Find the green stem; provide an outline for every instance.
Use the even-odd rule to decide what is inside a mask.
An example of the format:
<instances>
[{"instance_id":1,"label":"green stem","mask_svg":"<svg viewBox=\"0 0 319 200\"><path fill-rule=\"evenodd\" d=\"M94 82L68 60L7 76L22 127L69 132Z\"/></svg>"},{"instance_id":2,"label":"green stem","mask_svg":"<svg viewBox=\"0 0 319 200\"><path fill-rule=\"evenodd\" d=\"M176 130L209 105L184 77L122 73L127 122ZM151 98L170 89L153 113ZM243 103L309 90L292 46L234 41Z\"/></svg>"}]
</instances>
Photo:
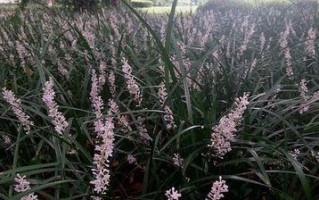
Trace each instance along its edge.
<instances>
[{"instance_id":1,"label":"green stem","mask_svg":"<svg viewBox=\"0 0 319 200\"><path fill-rule=\"evenodd\" d=\"M14 155L12 167L12 177L15 177L16 175L16 170L15 170L17 167L18 159L19 155L19 151L20 141L22 129L22 125L20 125L18 129L18 135L17 139L16 144ZM13 183L10 187L9 192L9 197L12 197L13 193Z\"/></svg>"}]
</instances>

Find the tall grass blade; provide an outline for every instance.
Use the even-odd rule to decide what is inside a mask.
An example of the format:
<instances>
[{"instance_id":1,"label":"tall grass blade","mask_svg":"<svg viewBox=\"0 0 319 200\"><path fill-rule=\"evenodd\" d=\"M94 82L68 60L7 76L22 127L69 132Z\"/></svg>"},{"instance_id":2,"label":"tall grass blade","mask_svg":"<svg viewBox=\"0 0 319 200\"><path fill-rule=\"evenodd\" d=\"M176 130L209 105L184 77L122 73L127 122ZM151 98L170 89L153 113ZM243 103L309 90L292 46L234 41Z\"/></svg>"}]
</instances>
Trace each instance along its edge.
<instances>
[{"instance_id":1,"label":"tall grass blade","mask_svg":"<svg viewBox=\"0 0 319 200\"><path fill-rule=\"evenodd\" d=\"M176 84L177 80L173 69L174 67L173 63L171 62L169 53L165 47L163 45L160 39L157 35L156 33L141 15L125 0L122 0L122 1L132 12L140 21L146 28L152 36L154 39L158 48L159 48L163 61L165 64L165 68L167 68L170 73L169 75L166 71L165 75L165 79L168 84L169 80L170 75L171 76L174 83L175 82ZM175 12L174 10L173 15Z\"/></svg>"}]
</instances>

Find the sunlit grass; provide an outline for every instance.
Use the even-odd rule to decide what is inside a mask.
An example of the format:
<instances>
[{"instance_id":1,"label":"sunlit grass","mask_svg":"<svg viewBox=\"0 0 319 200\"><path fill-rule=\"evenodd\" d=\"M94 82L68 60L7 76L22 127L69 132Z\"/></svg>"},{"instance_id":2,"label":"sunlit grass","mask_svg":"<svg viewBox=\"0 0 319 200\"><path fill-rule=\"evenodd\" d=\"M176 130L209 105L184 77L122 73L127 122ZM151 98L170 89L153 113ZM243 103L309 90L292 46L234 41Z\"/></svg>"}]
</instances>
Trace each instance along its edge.
<instances>
[{"instance_id":1,"label":"sunlit grass","mask_svg":"<svg viewBox=\"0 0 319 200\"><path fill-rule=\"evenodd\" d=\"M262 4L267 3L281 3L279 4L284 3L292 3L288 0L242 0L242 2L254 5Z\"/></svg>"},{"instance_id":2,"label":"sunlit grass","mask_svg":"<svg viewBox=\"0 0 319 200\"><path fill-rule=\"evenodd\" d=\"M155 14L166 14L170 13L171 9L171 6L152 6L154 7L146 8L138 8L139 11L148 12L146 13ZM177 6L176 8L176 12L179 13L192 13L196 12L196 10L198 6Z\"/></svg>"},{"instance_id":3,"label":"sunlit grass","mask_svg":"<svg viewBox=\"0 0 319 200\"><path fill-rule=\"evenodd\" d=\"M1 4L0 2L0 11L9 10L15 9L18 5L19 4Z\"/></svg>"},{"instance_id":4,"label":"sunlit grass","mask_svg":"<svg viewBox=\"0 0 319 200\"><path fill-rule=\"evenodd\" d=\"M236 2L245 3L252 5L269 4L290 4L295 2L299 2L297 1L291 0L235 0ZM303 1L298 1L300 2L306 2L308 1L313 2L316 0L305 0ZM319 2L318 0L316 1Z\"/></svg>"}]
</instances>

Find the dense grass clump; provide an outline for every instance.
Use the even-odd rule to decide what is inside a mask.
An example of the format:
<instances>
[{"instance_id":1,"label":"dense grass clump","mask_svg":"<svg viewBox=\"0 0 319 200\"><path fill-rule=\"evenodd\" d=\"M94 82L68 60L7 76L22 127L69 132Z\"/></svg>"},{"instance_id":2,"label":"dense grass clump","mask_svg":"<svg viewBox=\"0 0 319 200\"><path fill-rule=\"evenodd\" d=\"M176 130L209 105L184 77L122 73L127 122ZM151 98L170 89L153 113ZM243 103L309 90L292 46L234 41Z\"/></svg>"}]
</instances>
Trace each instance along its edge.
<instances>
[{"instance_id":1,"label":"dense grass clump","mask_svg":"<svg viewBox=\"0 0 319 200\"><path fill-rule=\"evenodd\" d=\"M318 199L319 126L318 119L319 80L318 51L318 9L313 6L270 6L246 8L236 6L210 9L206 12L174 16L175 1L170 15L141 15L127 4L125 9L112 10L102 9L95 13L64 14L44 7L4 16L0 22L0 130L1 134L0 141L0 199L73 199L175 199L217 199L218 195L227 199Z\"/></svg>"}]
</instances>

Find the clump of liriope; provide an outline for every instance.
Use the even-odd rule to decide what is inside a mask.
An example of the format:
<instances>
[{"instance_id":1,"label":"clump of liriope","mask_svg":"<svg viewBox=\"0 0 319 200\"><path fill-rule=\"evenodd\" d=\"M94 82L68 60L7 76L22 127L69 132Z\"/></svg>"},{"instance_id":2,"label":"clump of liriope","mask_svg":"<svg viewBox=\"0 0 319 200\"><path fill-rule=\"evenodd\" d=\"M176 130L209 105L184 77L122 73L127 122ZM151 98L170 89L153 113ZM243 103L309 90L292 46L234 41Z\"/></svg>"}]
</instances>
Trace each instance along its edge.
<instances>
[{"instance_id":1,"label":"clump of liriope","mask_svg":"<svg viewBox=\"0 0 319 200\"><path fill-rule=\"evenodd\" d=\"M14 178L27 182L24 176L17 177L11 170L36 178L39 190L33 194L59 198L109 198L113 195L120 198L219 199L224 197L242 199L248 198L271 199L282 198L317 199L316 167L318 163L316 110L317 106L317 79L313 72L309 73L317 64L317 42L316 16L303 10L272 7L253 10L225 7L208 12L185 16L181 15L170 21L167 16L144 16L145 21L127 10L116 11L102 10L97 15L85 13L77 14L77 18L70 18L40 11L20 14L12 21L0 22L0 59L2 66L0 76L0 85L3 89L2 97L5 102L1 105L1 130L4 134L2 140L5 144L0 146L7 155L0 161L5 189L0 189L1 196L13 198ZM21 126L27 135L19 135L19 129L14 126ZM298 11L304 13L302 20L298 16Z\"/></svg>"}]
</instances>

